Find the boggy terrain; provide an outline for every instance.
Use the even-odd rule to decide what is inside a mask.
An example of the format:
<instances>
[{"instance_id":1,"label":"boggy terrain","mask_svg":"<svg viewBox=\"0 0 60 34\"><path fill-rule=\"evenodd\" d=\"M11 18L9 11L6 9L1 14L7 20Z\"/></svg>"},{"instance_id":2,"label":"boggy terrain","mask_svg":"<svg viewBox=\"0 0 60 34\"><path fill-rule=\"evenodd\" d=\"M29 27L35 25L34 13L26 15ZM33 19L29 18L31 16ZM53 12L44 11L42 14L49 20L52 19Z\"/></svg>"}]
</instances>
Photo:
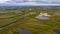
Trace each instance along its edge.
<instances>
[{"instance_id":1,"label":"boggy terrain","mask_svg":"<svg viewBox=\"0 0 60 34\"><path fill-rule=\"evenodd\" d=\"M0 34L57 34L57 32L55 32L56 30L60 30L60 8L10 8L10 9L7 9L7 8L2 8L0 9ZM50 15L49 17L48 15ZM45 19L48 18L48 19ZM41 17L41 16L43 16ZM37 17L39 17L37 18ZM55 30L55 31L54 31Z\"/></svg>"}]
</instances>

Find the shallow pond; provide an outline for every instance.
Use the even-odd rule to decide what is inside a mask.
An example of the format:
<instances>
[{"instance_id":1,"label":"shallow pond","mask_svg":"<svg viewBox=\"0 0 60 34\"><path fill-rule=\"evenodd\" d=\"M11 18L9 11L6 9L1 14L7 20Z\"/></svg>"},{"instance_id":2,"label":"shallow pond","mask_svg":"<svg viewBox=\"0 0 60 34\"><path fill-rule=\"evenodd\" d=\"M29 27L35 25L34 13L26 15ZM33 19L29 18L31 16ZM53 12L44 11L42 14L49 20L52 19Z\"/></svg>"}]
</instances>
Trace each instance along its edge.
<instances>
[{"instance_id":1,"label":"shallow pond","mask_svg":"<svg viewBox=\"0 0 60 34\"><path fill-rule=\"evenodd\" d=\"M50 17L42 16L36 16L36 18L43 20L48 20L49 18Z\"/></svg>"},{"instance_id":2,"label":"shallow pond","mask_svg":"<svg viewBox=\"0 0 60 34\"><path fill-rule=\"evenodd\" d=\"M33 34L31 32L22 28L18 28L17 30L19 31L19 34Z\"/></svg>"},{"instance_id":3,"label":"shallow pond","mask_svg":"<svg viewBox=\"0 0 60 34\"><path fill-rule=\"evenodd\" d=\"M53 31L56 32L58 34L60 34L60 30L57 29Z\"/></svg>"}]
</instances>

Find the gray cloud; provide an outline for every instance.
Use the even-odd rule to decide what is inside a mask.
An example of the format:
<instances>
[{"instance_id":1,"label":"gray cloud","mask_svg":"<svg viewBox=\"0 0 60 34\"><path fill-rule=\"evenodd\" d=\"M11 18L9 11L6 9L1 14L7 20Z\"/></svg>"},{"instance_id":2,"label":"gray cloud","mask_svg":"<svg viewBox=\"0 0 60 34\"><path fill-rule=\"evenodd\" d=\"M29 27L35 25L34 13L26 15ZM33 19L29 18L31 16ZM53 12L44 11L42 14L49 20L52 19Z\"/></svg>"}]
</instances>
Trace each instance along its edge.
<instances>
[{"instance_id":1,"label":"gray cloud","mask_svg":"<svg viewBox=\"0 0 60 34\"><path fill-rule=\"evenodd\" d=\"M36 4L60 4L60 0L0 0L0 3L14 3L25 4L31 5Z\"/></svg>"}]
</instances>

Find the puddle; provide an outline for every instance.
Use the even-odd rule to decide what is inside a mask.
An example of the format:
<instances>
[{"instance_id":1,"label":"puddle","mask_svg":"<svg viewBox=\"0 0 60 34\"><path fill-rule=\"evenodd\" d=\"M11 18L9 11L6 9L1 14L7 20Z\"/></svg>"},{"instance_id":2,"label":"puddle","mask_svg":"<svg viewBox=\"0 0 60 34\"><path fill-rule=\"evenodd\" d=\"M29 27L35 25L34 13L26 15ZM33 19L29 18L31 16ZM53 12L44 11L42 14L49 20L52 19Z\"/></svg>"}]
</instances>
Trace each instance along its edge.
<instances>
[{"instance_id":1,"label":"puddle","mask_svg":"<svg viewBox=\"0 0 60 34\"><path fill-rule=\"evenodd\" d=\"M56 32L58 34L60 34L60 30L57 29L53 31Z\"/></svg>"},{"instance_id":2,"label":"puddle","mask_svg":"<svg viewBox=\"0 0 60 34\"><path fill-rule=\"evenodd\" d=\"M37 16L36 18L43 20L48 20L49 18L50 17L42 16Z\"/></svg>"},{"instance_id":3,"label":"puddle","mask_svg":"<svg viewBox=\"0 0 60 34\"><path fill-rule=\"evenodd\" d=\"M22 28L18 28L17 30L19 31L19 34L33 34L31 32Z\"/></svg>"}]
</instances>

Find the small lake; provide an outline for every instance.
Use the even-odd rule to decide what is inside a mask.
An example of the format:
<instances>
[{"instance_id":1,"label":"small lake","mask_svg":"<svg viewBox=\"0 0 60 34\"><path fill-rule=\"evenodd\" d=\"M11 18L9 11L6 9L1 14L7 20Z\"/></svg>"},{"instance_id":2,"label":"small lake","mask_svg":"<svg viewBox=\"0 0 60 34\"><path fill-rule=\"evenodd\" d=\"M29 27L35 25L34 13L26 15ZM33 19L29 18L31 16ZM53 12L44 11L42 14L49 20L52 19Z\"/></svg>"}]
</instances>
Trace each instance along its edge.
<instances>
[{"instance_id":1,"label":"small lake","mask_svg":"<svg viewBox=\"0 0 60 34\"><path fill-rule=\"evenodd\" d=\"M58 34L60 34L60 30L57 29L53 31L56 32Z\"/></svg>"},{"instance_id":2,"label":"small lake","mask_svg":"<svg viewBox=\"0 0 60 34\"><path fill-rule=\"evenodd\" d=\"M46 16L36 16L36 18L43 20L48 20L50 18Z\"/></svg>"},{"instance_id":3,"label":"small lake","mask_svg":"<svg viewBox=\"0 0 60 34\"><path fill-rule=\"evenodd\" d=\"M22 28L18 28L17 30L19 31L19 34L33 34L31 32Z\"/></svg>"}]
</instances>

